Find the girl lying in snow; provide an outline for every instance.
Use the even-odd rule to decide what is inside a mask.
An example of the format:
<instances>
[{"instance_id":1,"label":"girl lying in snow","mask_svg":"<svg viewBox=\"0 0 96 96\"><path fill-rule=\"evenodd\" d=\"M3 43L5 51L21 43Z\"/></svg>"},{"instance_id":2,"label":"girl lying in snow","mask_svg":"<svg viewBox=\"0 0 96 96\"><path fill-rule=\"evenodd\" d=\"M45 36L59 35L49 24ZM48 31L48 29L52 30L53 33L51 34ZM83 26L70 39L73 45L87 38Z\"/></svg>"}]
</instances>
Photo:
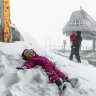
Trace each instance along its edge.
<instances>
[{"instance_id":1,"label":"girl lying in snow","mask_svg":"<svg viewBox=\"0 0 96 96\"><path fill-rule=\"evenodd\" d=\"M19 67L18 67L15 69L21 70L33 68L35 65L38 65L42 67L48 76L50 81L50 83L56 83L56 84L60 90L62 92L66 87L66 82L68 82L69 84L70 81L67 76L67 75L61 72L60 71L51 61L46 58L47 57L37 55L35 51L32 49L25 49L22 54L22 56L24 60L28 60L23 66Z\"/></svg>"}]
</instances>

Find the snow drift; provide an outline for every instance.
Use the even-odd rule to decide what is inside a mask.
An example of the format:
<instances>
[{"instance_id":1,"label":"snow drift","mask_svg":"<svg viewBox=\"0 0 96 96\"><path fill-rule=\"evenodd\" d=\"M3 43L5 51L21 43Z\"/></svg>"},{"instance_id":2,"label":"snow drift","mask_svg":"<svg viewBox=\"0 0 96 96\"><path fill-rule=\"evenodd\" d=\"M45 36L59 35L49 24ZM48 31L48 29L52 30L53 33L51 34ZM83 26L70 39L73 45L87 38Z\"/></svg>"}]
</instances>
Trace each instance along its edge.
<instances>
[{"instance_id":1,"label":"snow drift","mask_svg":"<svg viewBox=\"0 0 96 96\"><path fill-rule=\"evenodd\" d=\"M54 53L47 50L42 50L42 47L29 35L25 32L19 28L19 30L21 33L24 39L24 41L20 41L12 43L4 43L0 42L0 96L60 96L58 89L58 88L55 84L51 84L50 85L49 80L46 74L40 66L35 66L34 68L25 70L24 71L20 70L21 71L16 70L16 67L18 67L24 64L25 61L21 59L21 55L22 51L26 48L30 49L34 49L39 55L42 55L48 57L51 61L55 63L58 68L69 76L69 78L74 77L80 78L79 79L79 85L78 87L74 89L70 88L67 89L66 92L65 96L96 96L96 75L95 77L96 72L96 68L86 63L82 64L76 63L68 60L66 57L60 56Z\"/></svg>"}]
</instances>

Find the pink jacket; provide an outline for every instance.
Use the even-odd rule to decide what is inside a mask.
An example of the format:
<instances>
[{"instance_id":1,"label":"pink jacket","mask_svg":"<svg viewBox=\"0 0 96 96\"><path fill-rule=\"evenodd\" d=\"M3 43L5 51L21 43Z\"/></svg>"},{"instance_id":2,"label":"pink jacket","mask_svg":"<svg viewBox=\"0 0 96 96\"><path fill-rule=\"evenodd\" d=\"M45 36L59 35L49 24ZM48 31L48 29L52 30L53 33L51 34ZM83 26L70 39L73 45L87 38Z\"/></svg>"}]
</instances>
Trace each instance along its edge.
<instances>
[{"instance_id":1,"label":"pink jacket","mask_svg":"<svg viewBox=\"0 0 96 96\"><path fill-rule=\"evenodd\" d=\"M42 66L43 70L44 69L52 67L53 63L44 56L41 56L37 55L35 51L32 51L35 53L35 57L31 58L33 59L27 61L24 65L29 69L35 66L36 65ZM22 53L23 58L24 57L24 53ZM25 50L26 50L26 49L25 48Z\"/></svg>"},{"instance_id":2,"label":"pink jacket","mask_svg":"<svg viewBox=\"0 0 96 96\"><path fill-rule=\"evenodd\" d=\"M61 72L60 72L59 68L58 70L57 68L51 61L46 58L47 57L37 55L35 51L32 51L35 53L35 57L34 57L30 60L29 60L23 65L27 67L27 69L29 69L35 66L36 65L38 65L42 67L48 75L49 78L51 83L53 83L56 78L62 78L64 81L64 79L66 76L67 75ZM22 57L24 57L24 51L22 54ZM25 48L25 50L26 50L26 49Z\"/></svg>"}]
</instances>

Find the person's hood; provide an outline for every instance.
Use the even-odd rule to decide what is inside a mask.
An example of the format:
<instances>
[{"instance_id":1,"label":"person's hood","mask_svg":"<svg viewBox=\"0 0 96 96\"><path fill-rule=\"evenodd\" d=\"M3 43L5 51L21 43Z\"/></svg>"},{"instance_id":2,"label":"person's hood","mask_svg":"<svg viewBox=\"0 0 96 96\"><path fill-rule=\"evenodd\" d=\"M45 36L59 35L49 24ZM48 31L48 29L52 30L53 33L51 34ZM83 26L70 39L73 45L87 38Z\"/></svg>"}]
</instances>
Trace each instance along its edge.
<instances>
[{"instance_id":1,"label":"person's hood","mask_svg":"<svg viewBox=\"0 0 96 96\"><path fill-rule=\"evenodd\" d=\"M25 53L23 52L28 49L24 49L24 50L22 53L22 59L27 60L28 60L24 54ZM32 49L29 50L33 50L33 52L35 55L35 57L39 55Z\"/></svg>"},{"instance_id":2,"label":"person's hood","mask_svg":"<svg viewBox=\"0 0 96 96\"><path fill-rule=\"evenodd\" d=\"M77 33L77 35L81 36L81 31L76 31Z\"/></svg>"},{"instance_id":3,"label":"person's hood","mask_svg":"<svg viewBox=\"0 0 96 96\"><path fill-rule=\"evenodd\" d=\"M77 32L74 30L72 30L72 36L74 32Z\"/></svg>"}]
</instances>

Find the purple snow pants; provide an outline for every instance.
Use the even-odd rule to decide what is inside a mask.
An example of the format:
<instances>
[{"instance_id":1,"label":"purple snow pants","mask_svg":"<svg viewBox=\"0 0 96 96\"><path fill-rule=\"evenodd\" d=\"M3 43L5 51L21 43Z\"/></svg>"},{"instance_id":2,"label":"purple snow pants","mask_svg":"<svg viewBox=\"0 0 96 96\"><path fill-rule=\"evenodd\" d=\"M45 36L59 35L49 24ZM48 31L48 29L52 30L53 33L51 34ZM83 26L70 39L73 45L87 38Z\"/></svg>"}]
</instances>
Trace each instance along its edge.
<instances>
[{"instance_id":1,"label":"purple snow pants","mask_svg":"<svg viewBox=\"0 0 96 96\"><path fill-rule=\"evenodd\" d=\"M53 64L51 64L51 67L46 69L45 70L45 71L47 74L49 78L50 82L50 83L54 83L54 80L58 78L61 78L63 81L66 76L62 71L61 73L59 69L57 69L57 67Z\"/></svg>"}]
</instances>

